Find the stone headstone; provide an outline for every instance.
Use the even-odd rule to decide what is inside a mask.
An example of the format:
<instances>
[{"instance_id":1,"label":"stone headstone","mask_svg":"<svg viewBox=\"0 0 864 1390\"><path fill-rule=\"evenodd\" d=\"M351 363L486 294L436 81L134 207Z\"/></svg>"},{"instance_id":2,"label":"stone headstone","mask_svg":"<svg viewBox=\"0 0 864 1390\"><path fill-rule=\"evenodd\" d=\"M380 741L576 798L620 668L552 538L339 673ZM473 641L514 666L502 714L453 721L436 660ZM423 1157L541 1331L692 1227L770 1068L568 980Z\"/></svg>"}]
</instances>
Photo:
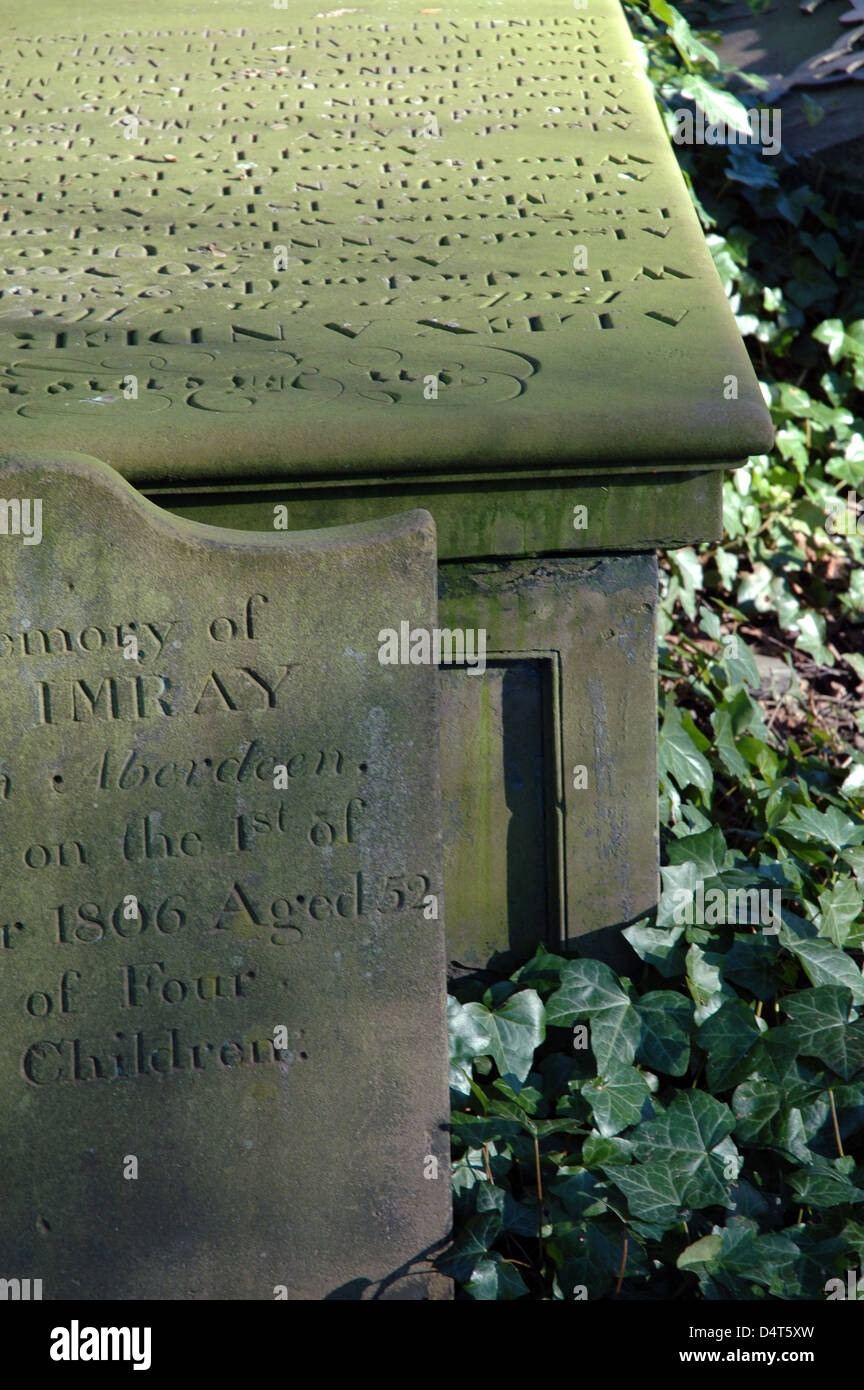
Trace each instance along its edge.
<instances>
[{"instance_id":1,"label":"stone headstone","mask_svg":"<svg viewBox=\"0 0 864 1390\"><path fill-rule=\"evenodd\" d=\"M41 1279L44 1299L307 1299L441 1296L428 1259L449 1228L446 1054L436 671L432 665L381 665L379 630L435 625L435 527L421 510L369 524L277 537L198 526L158 510L102 463L77 456L10 460L0 468L0 1087L4 1278Z\"/></svg>"}]
</instances>

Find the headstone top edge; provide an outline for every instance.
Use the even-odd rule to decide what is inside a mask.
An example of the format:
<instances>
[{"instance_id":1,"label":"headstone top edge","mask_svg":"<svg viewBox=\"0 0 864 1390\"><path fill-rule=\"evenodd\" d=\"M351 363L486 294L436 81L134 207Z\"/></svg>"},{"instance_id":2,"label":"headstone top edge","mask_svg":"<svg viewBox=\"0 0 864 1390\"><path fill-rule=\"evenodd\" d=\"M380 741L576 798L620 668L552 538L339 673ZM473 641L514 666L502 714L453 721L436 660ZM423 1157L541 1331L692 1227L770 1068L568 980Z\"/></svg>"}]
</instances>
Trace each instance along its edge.
<instances>
[{"instance_id":1,"label":"headstone top edge","mask_svg":"<svg viewBox=\"0 0 864 1390\"><path fill-rule=\"evenodd\" d=\"M117 502L133 509L168 538L193 541L220 549L228 547L252 553L323 551L354 546L374 547L412 537L423 536L426 548L434 559L436 552L436 526L434 518L428 510L416 507L390 513L383 518L299 531L278 531L271 535L265 532L215 526L178 516L152 502L118 471L103 460L78 453L16 453L0 458L0 495L9 492L8 484L16 474L55 474L58 484L73 477L114 496Z\"/></svg>"}]
</instances>

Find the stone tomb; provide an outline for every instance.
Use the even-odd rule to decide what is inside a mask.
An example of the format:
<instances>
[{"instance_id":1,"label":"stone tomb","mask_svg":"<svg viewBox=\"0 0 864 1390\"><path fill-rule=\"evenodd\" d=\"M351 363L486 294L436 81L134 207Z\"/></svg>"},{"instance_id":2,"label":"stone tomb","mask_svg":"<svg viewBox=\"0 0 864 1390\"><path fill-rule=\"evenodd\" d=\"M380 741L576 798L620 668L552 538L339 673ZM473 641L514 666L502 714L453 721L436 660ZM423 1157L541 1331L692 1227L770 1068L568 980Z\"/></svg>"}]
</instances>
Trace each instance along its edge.
<instances>
[{"instance_id":1,"label":"stone tomb","mask_svg":"<svg viewBox=\"0 0 864 1390\"><path fill-rule=\"evenodd\" d=\"M437 689L435 667L379 663L379 629L436 624L434 525L425 511L319 532L267 537L190 523L155 508L105 465L79 456L3 463L3 497L41 503L41 536L0 535L0 1159L3 1175L2 1276L42 1279L44 1299L436 1298L447 1288L428 1261L450 1226Z\"/></svg>"},{"instance_id":2,"label":"stone tomb","mask_svg":"<svg viewBox=\"0 0 864 1390\"><path fill-rule=\"evenodd\" d=\"M452 667L442 678L444 854L449 956L464 966L508 969L538 944L618 951L621 927L654 908L658 893L655 550L720 538L722 469L771 448L772 423L617 0L475 0L459 6L380 0L329 7L316 0L257 5L228 0L177 0L168 7L80 0L71 25L67 3L15 1L0 62L0 127L7 136L8 194L0 225L0 449L77 450L103 459L160 506L202 523L271 532L369 521L422 506L436 518L442 627L487 632L488 672L480 679Z\"/></svg>"}]
</instances>

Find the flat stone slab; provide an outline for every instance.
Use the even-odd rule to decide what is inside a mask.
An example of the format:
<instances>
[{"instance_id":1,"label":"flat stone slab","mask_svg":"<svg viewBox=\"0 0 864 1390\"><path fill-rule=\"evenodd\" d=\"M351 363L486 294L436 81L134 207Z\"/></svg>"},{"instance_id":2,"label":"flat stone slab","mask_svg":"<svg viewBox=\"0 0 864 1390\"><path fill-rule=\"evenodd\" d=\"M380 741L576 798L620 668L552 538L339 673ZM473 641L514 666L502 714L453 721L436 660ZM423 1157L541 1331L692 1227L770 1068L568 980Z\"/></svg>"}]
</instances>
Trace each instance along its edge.
<instances>
[{"instance_id":1,"label":"flat stone slab","mask_svg":"<svg viewBox=\"0 0 864 1390\"><path fill-rule=\"evenodd\" d=\"M350 527L278 537L199 526L159 511L101 462L67 457L3 463L4 502L24 503L19 534L0 534L0 1079L3 1276L43 1280L44 1299L298 1299L437 1296L442 1280L429 1272L428 1254L449 1230L448 1111L436 668L380 664L380 629L435 626L435 529L424 511Z\"/></svg>"},{"instance_id":2,"label":"flat stone slab","mask_svg":"<svg viewBox=\"0 0 864 1390\"><path fill-rule=\"evenodd\" d=\"M139 4L35 7L15 0L5 52L0 127L8 145L0 297L0 448L66 447L104 458L137 485L236 480L526 472L728 462L771 447L769 418L617 0L593 0L581 11L568 0L475 0L465 14L408 0L377 0L322 12L322 0L171 5L171 26L149 24Z\"/></svg>"}]
</instances>

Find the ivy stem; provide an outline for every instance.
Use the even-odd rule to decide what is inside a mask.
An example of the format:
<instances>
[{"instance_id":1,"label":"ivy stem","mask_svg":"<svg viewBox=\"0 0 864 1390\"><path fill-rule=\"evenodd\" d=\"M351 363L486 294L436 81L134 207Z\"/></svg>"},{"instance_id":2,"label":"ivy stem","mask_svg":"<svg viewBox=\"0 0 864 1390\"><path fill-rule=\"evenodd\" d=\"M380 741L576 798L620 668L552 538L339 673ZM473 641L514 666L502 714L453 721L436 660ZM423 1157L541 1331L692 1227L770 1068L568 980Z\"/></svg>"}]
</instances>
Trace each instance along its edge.
<instances>
[{"instance_id":1,"label":"ivy stem","mask_svg":"<svg viewBox=\"0 0 864 1390\"><path fill-rule=\"evenodd\" d=\"M834 1131L839 1157L845 1157L840 1135L837 1114L834 1097L833 1089L829 1088L828 1091Z\"/></svg>"},{"instance_id":2,"label":"ivy stem","mask_svg":"<svg viewBox=\"0 0 864 1390\"><path fill-rule=\"evenodd\" d=\"M529 1254L519 1240L511 1233L509 1237L516 1249L525 1257L526 1267L533 1268L533 1264L531 1263Z\"/></svg>"},{"instance_id":3,"label":"ivy stem","mask_svg":"<svg viewBox=\"0 0 864 1390\"><path fill-rule=\"evenodd\" d=\"M617 1296L622 1286L625 1270L628 1253L628 1248L629 1240L625 1231L623 1243L622 1258L619 1274L614 1293Z\"/></svg>"},{"instance_id":4,"label":"ivy stem","mask_svg":"<svg viewBox=\"0 0 864 1390\"><path fill-rule=\"evenodd\" d=\"M490 1183L494 1186L494 1181L489 1160L488 1145L484 1143L482 1149L487 1177Z\"/></svg>"},{"instance_id":5,"label":"ivy stem","mask_svg":"<svg viewBox=\"0 0 864 1390\"><path fill-rule=\"evenodd\" d=\"M533 1136L535 1160L535 1168L537 1188L537 1207L538 1239L541 1270L544 1257L542 1230L543 1222L543 1194L538 1136Z\"/></svg>"}]
</instances>

